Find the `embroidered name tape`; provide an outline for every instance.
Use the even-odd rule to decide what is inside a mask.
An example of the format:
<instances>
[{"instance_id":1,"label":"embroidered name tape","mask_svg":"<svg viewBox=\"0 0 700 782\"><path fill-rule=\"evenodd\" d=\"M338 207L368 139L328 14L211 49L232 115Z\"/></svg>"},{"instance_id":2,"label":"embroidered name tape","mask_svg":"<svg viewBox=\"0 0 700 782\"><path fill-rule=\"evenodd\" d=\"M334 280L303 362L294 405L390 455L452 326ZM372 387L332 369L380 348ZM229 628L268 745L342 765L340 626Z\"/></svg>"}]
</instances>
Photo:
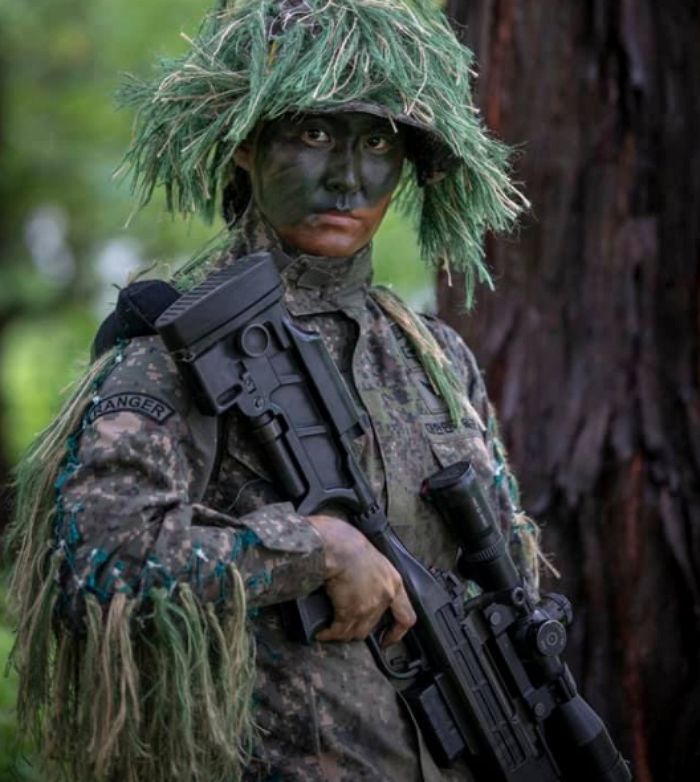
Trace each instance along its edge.
<instances>
[{"instance_id":1,"label":"embroidered name tape","mask_svg":"<svg viewBox=\"0 0 700 782\"><path fill-rule=\"evenodd\" d=\"M88 422L92 423L97 419L109 413L130 412L144 415L158 423L163 423L175 412L173 408L161 400L146 394L134 393L122 393L112 395L101 400L92 407L88 414Z\"/></svg>"},{"instance_id":2,"label":"embroidered name tape","mask_svg":"<svg viewBox=\"0 0 700 782\"><path fill-rule=\"evenodd\" d=\"M429 422L424 424L426 430L429 434L436 435L441 435L454 433L456 431L456 427L453 422L449 420L434 422ZM460 422L464 428L479 431L478 424L467 417L463 417Z\"/></svg>"}]
</instances>

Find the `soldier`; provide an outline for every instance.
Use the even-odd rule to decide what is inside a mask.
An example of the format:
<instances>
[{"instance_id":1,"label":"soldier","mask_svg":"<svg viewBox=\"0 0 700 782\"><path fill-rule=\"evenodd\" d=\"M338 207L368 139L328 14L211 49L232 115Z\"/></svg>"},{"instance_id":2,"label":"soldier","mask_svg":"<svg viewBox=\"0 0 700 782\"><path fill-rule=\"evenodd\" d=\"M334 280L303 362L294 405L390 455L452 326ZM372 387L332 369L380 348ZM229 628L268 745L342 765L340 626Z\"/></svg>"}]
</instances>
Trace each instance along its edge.
<instances>
[{"instance_id":1,"label":"soldier","mask_svg":"<svg viewBox=\"0 0 700 782\"><path fill-rule=\"evenodd\" d=\"M301 517L285 499L240 422L232 414L219 421L201 414L159 337L123 338L96 360L71 401L23 462L14 535L19 551L13 586L20 621L14 659L21 673L20 716L39 736L43 755L74 782L101 780L451 780L472 778L465 765L438 771L390 683L382 676L363 641L387 609L394 619L387 640L397 642L416 620L400 578L390 563L338 513ZM223 4L206 21L188 56L167 64L155 85L132 84L127 97L139 107L134 142L127 157L146 201L157 184L167 186L171 208L210 215L222 204L230 224L226 250L189 264L175 279L181 289L253 251L281 248L289 259L281 268L287 307L302 326L320 334L368 421L356 455L407 548L429 566L454 567L457 543L434 511L417 497L420 480L445 465L468 457L487 487L529 586L536 590L535 528L520 514L480 372L460 338L439 320L417 316L392 293L372 287L371 241L396 193L419 214L421 247L427 260L465 271L470 296L477 278L489 282L480 247L484 230L508 226L525 203L506 176L506 151L484 132L469 95L470 57L428 0L238 0ZM281 626L277 604L323 585L333 602L334 622L308 647L290 642Z\"/></svg>"}]
</instances>

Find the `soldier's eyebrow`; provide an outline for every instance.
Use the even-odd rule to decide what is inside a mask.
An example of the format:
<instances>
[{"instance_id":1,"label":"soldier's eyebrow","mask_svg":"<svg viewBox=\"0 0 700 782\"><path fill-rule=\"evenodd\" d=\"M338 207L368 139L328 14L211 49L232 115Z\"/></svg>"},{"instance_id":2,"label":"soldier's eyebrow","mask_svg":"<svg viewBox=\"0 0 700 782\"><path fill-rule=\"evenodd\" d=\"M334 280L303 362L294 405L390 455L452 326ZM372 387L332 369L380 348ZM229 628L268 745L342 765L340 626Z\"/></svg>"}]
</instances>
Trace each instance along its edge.
<instances>
[{"instance_id":1,"label":"soldier's eyebrow","mask_svg":"<svg viewBox=\"0 0 700 782\"><path fill-rule=\"evenodd\" d=\"M368 125L370 128L370 132L381 132L393 136L397 136L405 134L406 126L383 117L372 116L367 118L369 119Z\"/></svg>"},{"instance_id":2,"label":"soldier's eyebrow","mask_svg":"<svg viewBox=\"0 0 700 782\"><path fill-rule=\"evenodd\" d=\"M401 130L398 126L394 128L388 123L371 126L365 133L365 135L372 134L379 134L394 138L401 136Z\"/></svg>"},{"instance_id":3,"label":"soldier's eyebrow","mask_svg":"<svg viewBox=\"0 0 700 782\"><path fill-rule=\"evenodd\" d=\"M293 126L300 126L310 122L319 122L331 125L334 124L333 119L335 115L330 114L330 115L318 113L306 113L298 115L288 115L289 121Z\"/></svg>"}]
</instances>

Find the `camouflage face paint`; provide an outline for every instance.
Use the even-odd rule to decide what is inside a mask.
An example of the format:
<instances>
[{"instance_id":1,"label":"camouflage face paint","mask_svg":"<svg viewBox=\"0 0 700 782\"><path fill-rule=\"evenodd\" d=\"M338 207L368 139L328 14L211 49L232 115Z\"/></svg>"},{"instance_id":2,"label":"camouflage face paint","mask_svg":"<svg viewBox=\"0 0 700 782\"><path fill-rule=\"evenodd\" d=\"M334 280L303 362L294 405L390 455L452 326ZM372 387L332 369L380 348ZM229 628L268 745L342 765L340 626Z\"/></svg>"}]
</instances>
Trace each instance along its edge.
<instances>
[{"instance_id":1,"label":"camouflage face paint","mask_svg":"<svg viewBox=\"0 0 700 782\"><path fill-rule=\"evenodd\" d=\"M369 114L348 112L333 114L307 114L296 117L286 116L264 125L255 139L247 159L256 205L285 242L309 254L335 257L351 255L367 245L380 225L400 176L405 155L405 140L401 129L396 133L388 121Z\"/></svg>"}]
</instances>

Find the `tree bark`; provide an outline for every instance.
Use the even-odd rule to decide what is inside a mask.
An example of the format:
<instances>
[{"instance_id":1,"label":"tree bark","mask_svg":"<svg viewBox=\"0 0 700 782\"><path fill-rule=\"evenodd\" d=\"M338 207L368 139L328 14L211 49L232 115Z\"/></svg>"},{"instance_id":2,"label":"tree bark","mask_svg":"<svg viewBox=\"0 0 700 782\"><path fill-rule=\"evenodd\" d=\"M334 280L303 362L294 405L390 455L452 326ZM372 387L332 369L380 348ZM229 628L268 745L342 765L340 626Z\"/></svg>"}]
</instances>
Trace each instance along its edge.
<instances>
[{"instance_id":1,"label":"tree bark","mask_svg":"<svg viewBox=\"0 0 700 782\"><path fill-rule=\"evenodd\" d=\"M468 316L460 312L463 290L438 279L439 313L465 336L484 368L527 508L544 526L544 545L564 574L562 582L548 582L544 587L569 594L577 611L567 654L584 695L605 719L617 742L632 760L637 782L676 782L700 779L700 393L700 154L700 0L538 0L450 0L447 10L479 62L478 96L487 123L497 136L520 146L515 171L534 207L517 236L487 244L497 286L496 294L481 293L476 310Z\"/></svg>"}]
</instances>

